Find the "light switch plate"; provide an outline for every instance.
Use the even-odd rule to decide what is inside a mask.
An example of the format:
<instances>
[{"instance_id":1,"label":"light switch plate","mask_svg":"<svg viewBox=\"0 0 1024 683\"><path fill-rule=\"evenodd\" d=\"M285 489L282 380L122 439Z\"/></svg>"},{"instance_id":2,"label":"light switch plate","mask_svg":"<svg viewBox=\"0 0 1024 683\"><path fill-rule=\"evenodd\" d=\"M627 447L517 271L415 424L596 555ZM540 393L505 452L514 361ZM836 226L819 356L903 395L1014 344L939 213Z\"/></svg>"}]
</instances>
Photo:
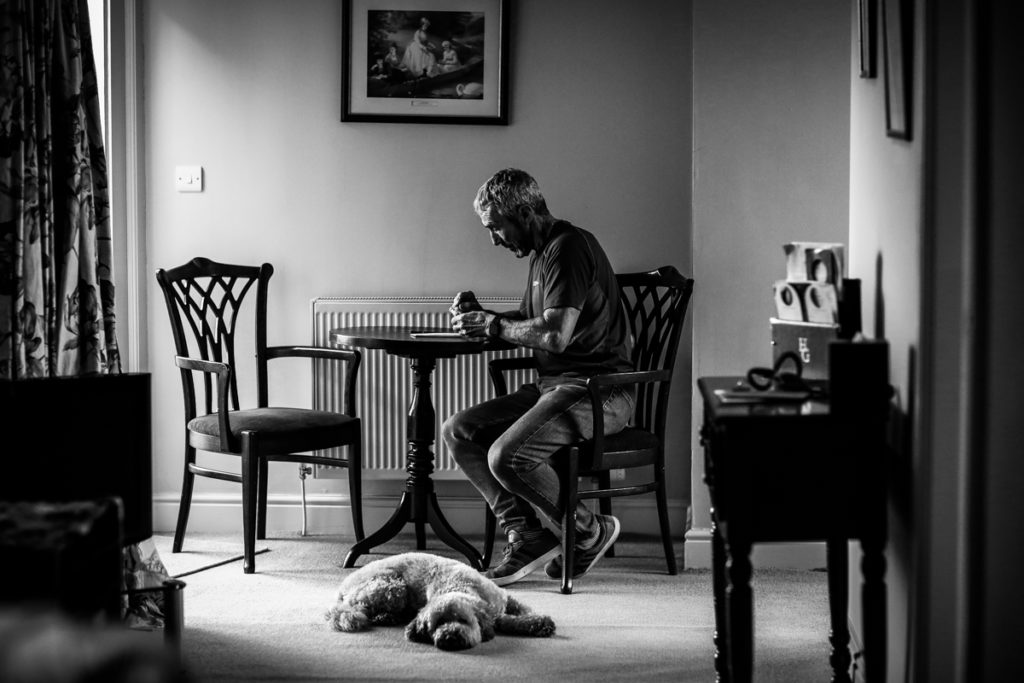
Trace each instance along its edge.
<instances>
[{"instance_id":1,"label":"light switch plate","mask_svg":"<svg viewBox=\"0 0 1024 683\"><path fill-rule=\"evenodd\" d=\"M176 188L178 192L201 192L203 188L203 170L201 166L195 165L188 166L176 166Z\"/></svg>"}]
</instances>

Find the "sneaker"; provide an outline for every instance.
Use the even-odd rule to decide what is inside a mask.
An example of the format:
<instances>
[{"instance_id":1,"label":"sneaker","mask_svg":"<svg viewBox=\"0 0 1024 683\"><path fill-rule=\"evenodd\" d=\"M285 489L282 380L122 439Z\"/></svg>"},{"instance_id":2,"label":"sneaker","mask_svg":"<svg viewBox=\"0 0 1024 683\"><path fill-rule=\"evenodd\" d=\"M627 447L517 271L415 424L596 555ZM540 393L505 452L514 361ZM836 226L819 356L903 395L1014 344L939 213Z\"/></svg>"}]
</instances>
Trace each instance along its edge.
<instances>
[{"instance_id":1,"label":"sneaker","mask_svg":"<svg viewBox=\"0 0 1024 683\"><path fill-rule=\"evenodd\" d=\"M545 528L533 540L524 540L520 532L514 531L509 532L509 542L503 552L503 559L498 565L488 570L485 575L500 587L520 580L560 554L560 543L557 537L549 530Z\"/></svg>"},{"instance_id":2,"label":"sneaker","mask_svg":"<svg viewBox=\"0 0 1024 683\"><path fill-rule=\"evenodd\" d=\"M605 554L618 538L621 528L619 521L615 516L595 514L599 527L599 536L594 545L587 549L583 549L577 546L574 555L574 565L573 578L577 578L587 573ZM546 575L551 578L560 579L562 575L562 558L560 554L548 563L545 568Z\"/></svg>"}]
</instances>

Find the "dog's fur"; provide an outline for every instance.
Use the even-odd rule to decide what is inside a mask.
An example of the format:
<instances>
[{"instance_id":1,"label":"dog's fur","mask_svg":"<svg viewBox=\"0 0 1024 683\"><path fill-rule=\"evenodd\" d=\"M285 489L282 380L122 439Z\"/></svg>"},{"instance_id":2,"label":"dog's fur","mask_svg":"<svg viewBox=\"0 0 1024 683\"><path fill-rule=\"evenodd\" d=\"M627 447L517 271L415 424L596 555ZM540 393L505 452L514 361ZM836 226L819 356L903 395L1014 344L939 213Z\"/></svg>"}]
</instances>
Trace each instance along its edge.
<instances>
[{"instance_id":1,"label":"dog's fur","mask_svg":"<svg viewBox=\"0 0 1024 683\"><path fill-rule=\"evenodd\" d=\"M505 590L468 565L456 560L425 553L409 552L373 561L351 573L342 582L335 602L325 615L334 630L350 632L368 629L372 624L387 625L407 624L405 631L408 640L432 644L443 650L468 649L493 638L496 633L541 637L552 636L556 626L550 617L535 614Z\"/></svg>"}]
</instances>

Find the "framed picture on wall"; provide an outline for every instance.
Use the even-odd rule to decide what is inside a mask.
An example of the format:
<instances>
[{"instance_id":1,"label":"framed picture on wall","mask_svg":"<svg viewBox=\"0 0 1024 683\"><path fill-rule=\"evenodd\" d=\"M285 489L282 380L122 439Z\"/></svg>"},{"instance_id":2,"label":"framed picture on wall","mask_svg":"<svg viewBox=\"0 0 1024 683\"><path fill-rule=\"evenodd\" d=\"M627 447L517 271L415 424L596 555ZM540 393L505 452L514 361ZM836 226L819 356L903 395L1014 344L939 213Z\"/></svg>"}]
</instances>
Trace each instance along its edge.
<instances>
[{"instance_id":1,"label":"framed picture on wall","mask_svg":"<svg viewBox=\"0 0 1024 683\"><path fill-rule=\"evenodd\" d=\"M509 0L343 0L342 78L342 122L436 123L508 125Z\"/></svg>"},{"instance_id":2,"label":"framed picture on wall","mask_svg":"<svg viewBox=\"0 0 1024 683\"><path fill-rule=\"evenodd\" d=\"M912 30L911 4L909 0L883 0L882 20L883 28L885 84L886 118L887 136L907 140L911 139L911 109L910 105L911 81L911 51L913 47Z\"/></svg>"}]
</instances>

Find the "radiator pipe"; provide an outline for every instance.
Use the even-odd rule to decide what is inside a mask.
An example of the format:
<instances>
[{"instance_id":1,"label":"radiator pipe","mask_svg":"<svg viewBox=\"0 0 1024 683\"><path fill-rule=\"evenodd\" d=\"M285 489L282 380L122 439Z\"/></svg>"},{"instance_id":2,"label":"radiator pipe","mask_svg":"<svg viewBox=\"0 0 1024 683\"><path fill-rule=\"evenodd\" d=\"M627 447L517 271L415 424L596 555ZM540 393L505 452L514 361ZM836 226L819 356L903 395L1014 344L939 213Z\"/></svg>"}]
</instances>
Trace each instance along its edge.
<instances>
[{"instance_id":1,"label":"radiator pipe","mask_svg":"<svg viewBox=\"0 0 1024 683\"><path fill-rule=\"evenodd\" d=\"M300 535L304 537L307 535L306 493L305 486L305 480L307 476L313 473L312 466L299 462L300 495L301 493L301 530Z\"/></svg>"}]
</instances>

